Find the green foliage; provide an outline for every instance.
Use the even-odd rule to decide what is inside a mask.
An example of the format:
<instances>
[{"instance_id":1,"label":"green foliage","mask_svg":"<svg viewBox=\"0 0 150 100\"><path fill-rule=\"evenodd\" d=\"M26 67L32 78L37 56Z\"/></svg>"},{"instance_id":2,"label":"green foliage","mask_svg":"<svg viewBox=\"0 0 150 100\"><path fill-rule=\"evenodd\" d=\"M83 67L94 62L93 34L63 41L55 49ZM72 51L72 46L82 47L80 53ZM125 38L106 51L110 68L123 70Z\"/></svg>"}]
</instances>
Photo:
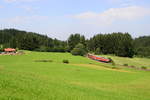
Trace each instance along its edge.
<instances>
[{"instance_id":1,"label":"green foliage","mask_svg":"<svg viewBox=\"0 0 150 100\"><path fill-rule=\"evenodd\" d=\"M54 47L54 48L50 50L53 52L66 52L67 50L63 47Z\"/></svg>"},{"instance_id":2,"label":"green foliage","mask_svg":"<svg viewBox=\"0 0 150 100\"><path fill-rule=\"evenodd\" d=\"M150 57L150 47L137 47L136 50L136 55L140 56L141 57Z\"/></svg>"},{"instance_id":3,"label":"green foliage","mask_svg":"<svg viewBox=\"0 0 150 100\"><path fill-rule=\"evenodd\" d=\"M85 49L85 46L82 44L80 43L76 45L75 48Z\"/></svg>"},{"instance_id":4,"label":"green foliage","mask_svg":"<svg viewBox=\"0 0 150 100\"><path fill-rule=\"evenodd\" d=\"M58 40L56 39L49 38L49 37L45 35L41 35L36 33L23 31L18 30L14 29L3 29L5 30L0 30L0 44L2 44L4 48L8 48L8 47L12 48L16 48L24 50L39 51L45 52L46 51L63 52L64 52L67 45L67 42Z\"/></svg>"},{"instance_id":5,"label":"green foliage","mask_svg":"<svg viewBox=\"0 0 150 100\"><path fill-rule=\"evenodd\" d=\"M84 36L83 36L79 34L71 34L69 38L68 39L68 43L69 51L73 50L77 44L81 43L82 44L85 46L86 44L85 40L86 41Z\"/></svg>"},{"instance_id":6,"label":"green foliage","mask_svg":"<svg viewBox=\"0 0 150 100\"><path fill-rule=\"evenodd\" d=\"M35 62L54 62L51 60L47 60L43 59L45 60L35 60Z\"/></svg>"},{"instance_id":7,"label":"green foliage","mask_svg":"<svg viewBox=\"0 0 150 100\"><path fill-rule=\"evenodd\" d=\"M19 48L15 48L17 52L18 50L19 52Z\"/></svg>"},{"instance_id":8,"label":"green foliage","mask_svg":"<svg viewBox=\"0 0 150 100\"><path fill-rule=\"evenodd\" d=\"M140 68L146 70L148 68L144 66L143 66Z\"/></svg>"},{"instance_id":9,"label":"green foliage","mask_svg":"<svg viewBox=\"0 0 150 100\"><path fill-rule=\"evenodd\" d=\"M41 46L37 49L35 50L38 51L43 52L48 51L48 47L44 46Z\"/></svg>"},{"instance_id":10,"label":"green foliage","mask_svg":"<svg viewBox=\"0 0 150 100\"><path fill-rule=\"evenodd\" d=\"M114 67L116 65L113 59L111 58L107 58L111 61L110 62L113 66Z\"/></svg>"},{"instance_id":11,"label":"green foliage","mask_svg":"<svg viewBox=\"0 0 150 100\"><path fill-rule=\"evenodd\" d=\"M117 69L117 67L113 65L112 68L113 69Z\"/></svg>"},{"instance_id":12,"label":"green foliage","mask_svg":"<svg viewBox=\"0 0 150 100\"><path fill-rule=\"evenodd\" d=\"M85 55L85 51L83 49L75 48L71 51L72 56L73 55L77 55L84 56Z\"/></svg>"},{"instance_id":13,"label":"green foliage","mask_svg":"<svg viewBox=\"0 0 150 100\"><path fill-rule=\"evenodd\" d=\"M21 30L11 29L3 29L5 30L0 30L0 44L3 45L3 48L9 48L7 47L13 48L17 48L20 50L40 51L45 52L70 52L73 50L73 53L73 54L78 55L78 53L75 53L80 51L85 54L84 50L74 49L76 45L80 43L84 45L84 48L86 52L92 52L96 54L114 54L118 56L124 57L128 57L132 58L136 53L136 56L145 57L149 57L150 59L150 36L146 36L137 38L133 40L130 34L128 33L121 33L121 32L109 34L98 34L89 39L90 40L85 39L84 35L76 34L71 34L68 39L67 41L61 41L57 39L53 39L45 35L41 35L33 32L19 31ZM2 48L0 48L1 52L2 50Z\"/></svg>"},{"instance_id":14,"label":"green foliage","mask_svg":"<svg viewBox=\"0 0 150 100\"><path fill-rule=\"evenodd\" d=\"M133 57L134 53L133 43L132 43L133 41L132 36L131 38L130 34L126 33L125 34L121 33L114 33L110 34L99 34L90 39L87 45L88 45L88 48L89 50L99 54L99 53L106 54L114 54L118 56L125 57Z\"/></svg>"},{"instance_id":15,"label":"green foliage","mask_svg":"<svg viewBox=\"0 0 150 100\"><path fill-rule=\"evenodd\" d=\"M63 60L63 64L64 63L68 64L69 62L69 60Z\"/></svg>"},{"instance_id":16,"label":"green foliage","mask_svg":"<svg viewBox=\"0 0 150 100\"><path fill-rule=\"evenodd\" d=\"M96 55L98 55L102 54L100 48L97 48L95 52Z\"/></svg>"},{"instance_id":17,"label":"green foliage","mask_svg":"<svg viewBox=\"0 0 150 100\"><path fill-rule=\"evenodd\" d=\"M77 44L73 50L71 52L72 55L78 55L83 56L87 54L86 50L83 44L79 43L80 44Z\"/></svg>"},{"instance_id":18,"label":"green foliage","mask_svg":"<svg viewBox=\"0 0 150 100\"><path fill-rule=\"evenodd\" d=\"M1 53L4 49L3 45L0 45L0 51Z\"/></svg>"},{"instance_id":19,"label":"green foliage","mask_svg":"<svg viewBox=\"0 0 150 100\"><path fill-rule=\"evenodd\" d=\"M128 66L128 64L123 64L123 66Z\"/></svg>"},{"instance_id":20,"label":"green foliage","mask_svg":"<svg viewBox=\"0 0 150 100\"><path fill-rule=\"evenodd\" d=\"M134 47L136 55L142 57L150 57L150 36L141 36L143 37L136 38L134 41Z\"/></svg>"}]
</instances>

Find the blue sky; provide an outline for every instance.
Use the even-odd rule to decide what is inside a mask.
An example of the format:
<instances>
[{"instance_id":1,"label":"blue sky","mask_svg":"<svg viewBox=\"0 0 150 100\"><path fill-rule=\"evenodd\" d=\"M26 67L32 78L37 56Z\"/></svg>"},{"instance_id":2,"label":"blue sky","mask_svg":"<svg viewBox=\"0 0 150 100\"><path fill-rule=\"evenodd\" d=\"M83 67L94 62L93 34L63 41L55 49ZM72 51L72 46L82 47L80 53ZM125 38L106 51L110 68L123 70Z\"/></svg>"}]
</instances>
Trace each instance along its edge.
<instances>
[{"instance_id":1,"label":"blue sky","mask_svg":"<svg viewBox=\"0 0 150 100\"><path fill-rule=\"evenodd\" d=\"M70 34L76 33L80 33L85 35L87 38L91 37L96 34L100 33L123 32L128 32L134 37L136 37L144 35L150 35L150 0L0 0L0 14L1 12L0 21L0 29L9 28L14 28L28 31L37 32L41 34L45 34L53 38L57 38L62 40L66 40Z\"/></svg>"}]
</instances>

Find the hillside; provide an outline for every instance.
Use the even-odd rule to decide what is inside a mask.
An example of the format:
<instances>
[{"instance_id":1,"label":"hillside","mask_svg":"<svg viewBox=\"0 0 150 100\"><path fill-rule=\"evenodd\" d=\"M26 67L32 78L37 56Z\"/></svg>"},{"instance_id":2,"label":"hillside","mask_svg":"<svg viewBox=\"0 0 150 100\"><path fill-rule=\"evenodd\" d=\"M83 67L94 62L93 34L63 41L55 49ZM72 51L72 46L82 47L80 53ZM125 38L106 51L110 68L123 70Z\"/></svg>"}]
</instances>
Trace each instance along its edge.
<instances>
[{"instance_id":1,"label":"hillside","mask_svg":"<svg viewBox=\"0 0 150 100\"><path fill-rule=\"evenodd\" d=\"M98 99L105 100L150 100L150 91L149 93L150 87L150 73L146 71L140 71L132 69L120 68L122 69L110 69L111 65L102 63L96 62L87 58L78 56L73 56L68 53L58 53L34 52L26 51L24 55L9 56L7 55L0 56L0 100L58 100L100 100ZM68 59L70 63L66 64L62 63L62 59ZM50 60L50 62L39 62L43 60ZM148 59L142 62L149 64L145 61L150 61ZM126 58L121 58L124 59Z\"/></svg>"}]
</instances>

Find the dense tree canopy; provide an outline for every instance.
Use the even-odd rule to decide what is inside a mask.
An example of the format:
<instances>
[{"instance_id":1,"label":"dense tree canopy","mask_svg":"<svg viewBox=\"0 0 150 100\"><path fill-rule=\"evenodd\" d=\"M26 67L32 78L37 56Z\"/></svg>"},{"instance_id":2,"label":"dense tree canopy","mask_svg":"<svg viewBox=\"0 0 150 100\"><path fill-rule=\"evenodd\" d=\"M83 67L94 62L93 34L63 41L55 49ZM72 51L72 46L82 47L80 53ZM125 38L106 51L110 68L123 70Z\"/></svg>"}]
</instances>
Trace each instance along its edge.
<instances>
[{"instance_id":1,"label":"dense tree canopy","mask_svg":"<svg viewBox=\"0 0 150 100\"><path fill-rule=\"evenodd\" d=\"M136 38L134 41L134 46L136 55L143 57L149 57L150 59L150 36L141 36L143 37Z\"/></svg>"},{"instance_id":2,"label":"dense tree canopy","mask_svg":"<svg viewBox=\"0 0 150 100\"><path fill-rule=\"evenodd\" d=\"M86 41L84 36L79 34L71 34L69 38L68 39L68 45L69 49L68 47L69 51L73 50L78 43L83 43L81 44L86 45L85 41Z\"/></svg>"},{"instance_id":3,"label":"dense tree canopy","mask_svg":"<svg viewBox=\"0 0 150 100\"><path fill-rule=\"evenodd\" d=\"M118 56L127 57L133 57L134 53L133 50L134 52L133 47L133 40L131 36L129 35L131 34L125 33L126 34L120 33L113 33L111 34L99 34L95 36L88 41L88 50L89 50L96 53L107 54L114 54Z\"/></svg>"},{"instance_id":4,"label":"dense tree canopy","mask_svg":"<svg viewBox=\"0 0 150 100\"><path fill-rule=\"evenodd\" d=\"M42 51L60 51L58 52L66 51L64 49L67 44L66 43L66 42L55 39L49 38L48 36L42 35L35 33L31 32L27 32L14 29L7 29L3 30L0 30L0 44L4 46L4 48L9 47L13 48L17 48L25 50L29 50Z\"/></svg>"}]
</instances>

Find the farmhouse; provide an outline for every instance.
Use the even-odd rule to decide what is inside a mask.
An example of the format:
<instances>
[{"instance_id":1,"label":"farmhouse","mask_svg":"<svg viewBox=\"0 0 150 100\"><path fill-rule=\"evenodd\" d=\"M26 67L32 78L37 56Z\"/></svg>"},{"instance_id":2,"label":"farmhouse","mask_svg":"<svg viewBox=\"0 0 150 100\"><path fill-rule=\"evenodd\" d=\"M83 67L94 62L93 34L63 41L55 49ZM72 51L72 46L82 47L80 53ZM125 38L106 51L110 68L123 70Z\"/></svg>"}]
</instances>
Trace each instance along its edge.
<instances>
[{"instance_id":1,"label":"farmhouse","mask_svg":"<svg viewBox=\"0 0 150 100\"><path fill-rule=\"evenodd\" d=\"M4 49L5 53L15 53L16 51L16 49L12 48L6 48Z\"/></svg>"}]
</instances>

